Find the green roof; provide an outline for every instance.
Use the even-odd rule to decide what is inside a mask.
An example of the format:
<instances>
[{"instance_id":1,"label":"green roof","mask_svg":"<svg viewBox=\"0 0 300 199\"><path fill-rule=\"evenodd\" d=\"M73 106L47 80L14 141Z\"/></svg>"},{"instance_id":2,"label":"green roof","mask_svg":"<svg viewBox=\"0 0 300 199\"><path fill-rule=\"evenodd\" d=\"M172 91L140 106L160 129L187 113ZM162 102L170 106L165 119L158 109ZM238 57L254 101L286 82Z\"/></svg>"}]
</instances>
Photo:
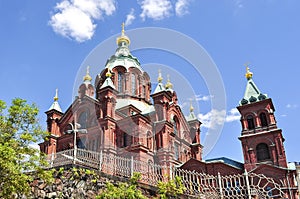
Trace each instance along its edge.
<instances>
[{"instance_id":1,"label":"green roof","mask_svg":"<svg viewBox=\"0 0 300 199\"><path fill-rule=\"evenodd\" d=\"M267 98L267 96L266 94L262 94L254 82L252 78L253 77L251 77L247 79L247 83L246 88L243 99L240 101L240 105L244 105L258 101L259 101L263 100Z\"/></svg>"}]
</instances>

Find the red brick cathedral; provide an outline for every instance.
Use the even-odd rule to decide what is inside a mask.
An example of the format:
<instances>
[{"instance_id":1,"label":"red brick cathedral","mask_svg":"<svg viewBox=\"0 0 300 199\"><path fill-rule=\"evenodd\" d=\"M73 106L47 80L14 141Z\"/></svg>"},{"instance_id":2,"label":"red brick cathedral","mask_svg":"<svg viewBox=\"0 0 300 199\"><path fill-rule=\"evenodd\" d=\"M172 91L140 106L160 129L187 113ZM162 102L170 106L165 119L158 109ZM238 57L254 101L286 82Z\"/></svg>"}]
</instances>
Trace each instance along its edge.
<instances>
[{"instance_id":1,"label":"red brick cathedral","mask_svg":"<svg viewBox=\"0 0 300 199\"><path fill-rule=\"evenodd\" d=\"M41 150L47 154L55 153L67 149L73 148L74 135L65 133L77 126L73 124L79 123L78 128L87 130L87 134L77 133L77 147L90 150L108 152L116 154L121 156L125 156L129 153L139 160L143 161L168 165L179 164L185 162L191 158L201 160L202 148L200 141L200 122L195 116L192 109L188 117L184 116L178 103L176 92L172 89L172 85L169 80L165 86L160 73L158 77L158 83L153 93L151 93L151 84L149 75L142 68L137 58L132 55L129 49L130 40L125 34L123 28L121 36L117 38L117 48L115 54L110 57L107 62L104 69L97 75L94 86L88 70L83 79L83 83L79 87L78 96L69 108L63 113L58 103L58 96L54 97L54 102L47 112L47 122L48 130L51 134L48 141L40 144Z\"/></svg>"},{"instance_id":2,"label":"red brick cathedral","mask_svg":"<svg viewBox=\"0 0 300 199\"><path fill-rule=\"evenodd\" d=\"M275 109L271 99L266 94L262 94L252 79L252 74L248 69L246 74L247 82L245 93L237 108L241 115L242 132L240 137L244 158L244 164L225 158L219 158L202 161L202 146L200 142L200 127L201 123L194 115L192 105L189 116L184 116L179 105L176 93L173 89L170 80L164 86L162 77L159 72L156 89L151 93L151 84L149 75L142 68L137 58L132 55L129 48L130 40L125 34L123 28L121 36L117 38L117 48L115 52L108 60L104 68L96 77L94 86L88 69L78 90L78 96L67 110L63 113L58 103L58 96L55 96L53 104L47 112L47 124L48 130L51 134L48 140L40 144L41 151L50 154L65 150L74 148L74 135L67 132L78 130L76 147L91 150L111 153L121 156L133 156L136 160L163 165L181 165L181 168L203 172L215 175L219 172L224 175L243 173L245 169L249 172L261 173L282 181L293 187L295 172L288 169L284 146L284 139L281 130L277 126L274 114ZM82 129L86 133L79 133Z\"/></svg>"}]
</instances>

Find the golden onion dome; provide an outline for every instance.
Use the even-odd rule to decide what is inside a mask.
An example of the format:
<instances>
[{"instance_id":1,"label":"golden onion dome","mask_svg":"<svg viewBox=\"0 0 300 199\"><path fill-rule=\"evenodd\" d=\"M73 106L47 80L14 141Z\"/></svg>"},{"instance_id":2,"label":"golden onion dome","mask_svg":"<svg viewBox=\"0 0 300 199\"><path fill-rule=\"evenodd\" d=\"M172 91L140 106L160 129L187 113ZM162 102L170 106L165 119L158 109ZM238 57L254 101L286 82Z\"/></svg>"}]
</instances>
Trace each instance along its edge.
<instances>
[{"instance_id":1,"label":"golden onion dome","mask_svg":"<svg viewBox=\"0 0 300 199\"><path fill-rule=\"evenodd\" d=\"M116 41L118 45L120 45L124 42L128 45L130 45L130 41L129 37L125 35L125 30L124 29L125 25L126 24L122 23L122 32L120 37L118 37Z\"/></svg>"},{"instance_id":2,"label":"golden onion dome","mask_svg":"<svg viewBox=\"0 0 300 199\"><path fill-rule=\"evenodd\" d=\"M170 81L169 75L168 74L168 79L166 84L165 87L167 89L172 89L173 85Z\"/></svg>"},{"instance_id":3,"label":"golden onion dome","mask_svg":"<svg viewBox=\"0 0 300 199\"><path fill-rule=\"evenodd\" d=\"M91 81L92 79L92 78L89 73L89 68L90 68L88 65L86 72L86 74L83 78L84 81Z\"/></svg>"},{"instance_id":4,"label":"golden onion dome","mask_svg":"<svg viewBox=\"0 0 300 199\"><path fill-rule=\"evenodd\" d=\"M246 72L245 76L248 80L252 78L253 74L252 71L251 73L247 64L246 68Z\"/></svg>"},{"instance_id":5,"label":"golden onion dome","mask_svg":"<svg viewBox=\"0 0 300 199\"><path fill-rule=\"evenodd\" d=\"M109 69L108 70L106 74L106 77L109 78L112 76L112 75Z\"/></svg>"}]
</instances>

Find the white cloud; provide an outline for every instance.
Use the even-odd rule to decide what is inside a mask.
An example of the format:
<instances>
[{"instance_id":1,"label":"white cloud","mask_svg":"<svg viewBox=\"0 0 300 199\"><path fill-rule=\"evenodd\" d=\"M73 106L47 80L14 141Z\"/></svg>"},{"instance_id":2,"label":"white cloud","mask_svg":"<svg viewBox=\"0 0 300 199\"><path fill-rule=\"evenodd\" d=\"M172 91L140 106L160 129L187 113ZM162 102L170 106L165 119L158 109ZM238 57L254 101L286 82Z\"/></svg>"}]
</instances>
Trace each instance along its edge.
<instances>
[{"instance_id":1,"label":"white cloud","mask_svg":"<svg viewBox=\"0 0 300 199\"><path fill-rule=\"evenodd\" d=\"M240 120L240 116L241 117L239 112L236 108L232 108L234 109L231 109L227 115L226 114L226 118L225 121L227 122L231 122Z\"/></svg>"},{"instance_id":2,"label":"white cloud","mask_svg":"<svg viewBox=\"0 0 300 199\"><path fill-rule=\"evenodd\" d=\"M156 20L161 20L165 18L170 16L171 14L172 9L172 5L170 1L168 0L140 0L139 3L141 6L142 12L140 15L140 16L144 21L146 18L150 18Z\"/></svg>"},{"instance_id":3,"label":"white cloud","mask_svg":"<svg viewBox=\"0 0 300 199\"><path fill-rule=\"evenodd\" d=\"M235 107L234 109L231 109L226 115L226 111L224 110L219 110L213 109L209 112L205 114L198 114L198 117L201 122L202 122L202 126L206 128L210 128L214 129L218 126L222 125L225 122L231 122L236 121L240 119L240 116L238 111Z\"/></svg>"},{"instance_id":4,"label":"white cloud","mask_svg":"<svg viewBox=\"0 0 300 199\"><path fill-rule=\"evenodd\" d=\"M175 5L175 11L177 16L182 16L189 13L188 8L190 2L188 1L190 0L178 0Z\"/></svg>"},{"instance_id":5,"label":"white cloud","mask_svg":"<svg viewBox=\"0 0 300 199\"><path fill-rule=\"evenodd\" d=\"M132 8L130 12L126 17L125 26L127 26L131 24L133 24L131 23L135 20L134 9Z\"/></svg>"},{"instance_id":6,"label":"white cloud","mask_svg":"<svg viewBox=\"0 0 300 199\"><path fill-rule=\"evenodd\" d=\"M94 34L96 26L97 26L94 22L94 20L103 19L104 15L110 16L114 13L116 9L115 4L115 0L63 0L56 5L55 9L56 13L53 14L49 22L53 29L56 33L68 38L74 39L78 42L83 42L87 40L91 39Z\"/></svg>"},{"instance_id":7,"label":"white cloud","mask_svg":"<svg viewBox=\"0 0 300 199\"><path fill-rule=\"evenodd\" d=\"M201 122L202 122L202 126L206 128L216 128L216 126L221 125L225 122L226 111L224 110L220 110L212 109L211 111L205 114L198 114L198 117Z\"/></svg>"}]
</instances>

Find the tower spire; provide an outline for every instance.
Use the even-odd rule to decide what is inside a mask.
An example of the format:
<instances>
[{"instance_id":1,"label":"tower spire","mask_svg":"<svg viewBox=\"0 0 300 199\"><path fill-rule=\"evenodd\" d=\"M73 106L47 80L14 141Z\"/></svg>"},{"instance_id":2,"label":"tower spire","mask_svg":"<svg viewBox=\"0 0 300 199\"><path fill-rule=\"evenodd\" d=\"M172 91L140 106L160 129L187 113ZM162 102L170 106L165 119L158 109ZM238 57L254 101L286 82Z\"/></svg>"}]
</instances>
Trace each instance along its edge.
<instances>
[{"instance_id":1,"label":"tower spire","mask_svg":"<svg viewBox=\"0 0 300 199\"><path fill-rule=\"evenodd\" d=\"M191 114L194 110L194 108L192 104L192 99L190 102L190 112Z\"/></svg>"},{"instance_id":2,"label":"tower spire","mask_svg":"<svg viewBox=\"0 0 300 199\"><path fill-rule=\"evenodd\" d=\"M191 121L197 119L197 118L194 113L194 108L192 104L192 98L190 101L190 106L189 110L190 108L190 113L188 117L187 118L188 121Z\"/></svg>"},{"instance_id":3,"label":"tower spire","mask_svg":"<svg viewBox=\"0 0 300 199\"><path fill-rule=\"evenodd\" d=\"M245 64L246 68L246 72L245 76L247 79L246 89L244 95L243 99L240 101L240 105L244 105L258 101L259 101L263 100L267 98L267 96L266 94L262 94L254 82L252 78L253 74L254 73L250 72L248 64Z\"/></svg>"},{"instance_id":4,"label":"tower spire","mask_svg":"<svg viewBox=\"0 0 300 199\"><path fill-rule=\"evenodd\" d=\"M59 100L58 95L58 89L56 89L55 95L53 99L54 99L54 101L48 110L50 111L51 110L55 110L61 112L62 112L61 108L58 102L58 98Z\"/></svg>"},{"instance_id":5,"label":"tower spire","mask_svg":"<svg viewBox=\"0 0 300 199\"><path fill-rule=\"evenodd\" d=\"M54 93L56 93L53 99L55 100L53 101L58 101L59 97L58 99L58 89L56 87L56 92Z\"/></svg>"}]
</instances>

